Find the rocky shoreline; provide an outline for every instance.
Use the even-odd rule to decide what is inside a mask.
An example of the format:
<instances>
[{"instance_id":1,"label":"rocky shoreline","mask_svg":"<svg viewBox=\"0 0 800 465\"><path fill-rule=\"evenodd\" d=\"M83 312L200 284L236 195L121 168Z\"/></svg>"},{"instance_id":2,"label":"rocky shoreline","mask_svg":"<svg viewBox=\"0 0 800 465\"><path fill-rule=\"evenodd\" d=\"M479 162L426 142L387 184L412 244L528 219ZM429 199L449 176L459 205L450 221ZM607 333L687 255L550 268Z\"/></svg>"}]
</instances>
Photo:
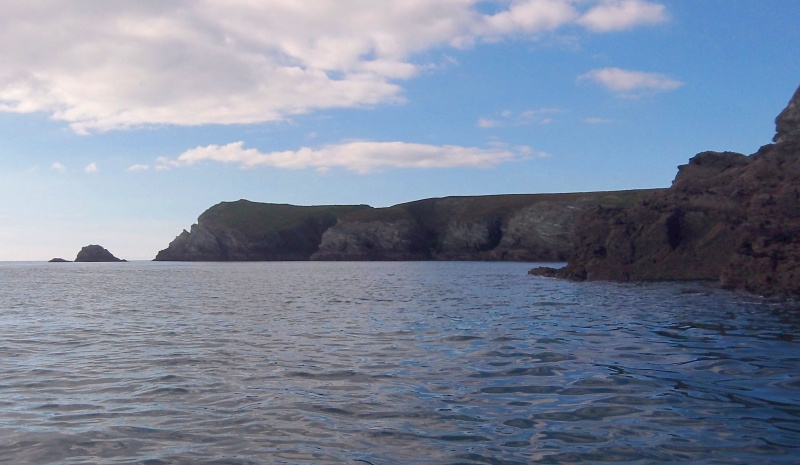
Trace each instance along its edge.
<instances>
[{"instance_id":1,"label":"rocky shoreline","mask_svg":"<svg viewBox=\"0 0 800 465\"><path fill-rule=\"evenodd\" d=\"M624 208L593 208L584 212L576 221L574 251L563 269L537 268L530 273L579 280L645 281L650 280L716 280L723 287L752 293L800 295L800 87L776 120L776 134L772 142L749 156L728 152L703 152L682 166L669 189L653 193L635 204Z\"/></svg>"}]
</instances>

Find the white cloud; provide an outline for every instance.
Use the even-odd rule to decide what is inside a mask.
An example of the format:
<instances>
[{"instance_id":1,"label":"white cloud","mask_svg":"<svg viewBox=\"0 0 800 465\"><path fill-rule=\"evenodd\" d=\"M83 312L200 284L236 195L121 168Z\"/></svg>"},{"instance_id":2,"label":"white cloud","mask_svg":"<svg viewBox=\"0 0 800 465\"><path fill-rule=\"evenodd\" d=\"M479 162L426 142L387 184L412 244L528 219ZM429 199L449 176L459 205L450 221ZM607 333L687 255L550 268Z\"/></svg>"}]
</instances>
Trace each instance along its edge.
<instances>
[{"instance_id":1,"label":"white cloud","mask_svg":"<svg viewBox=\"0 0 800 465\"><path fill-rule=\"evenodd\" d=\"M349 108L404 101L401 82L416 76L427 66L414 61L415 54L443 46L463 47L480 40L501 40L512 35L532 37L575 23L599 32L629 28L657 21L661 5L639 1L512 0L497 3L500 10L490 15L480 12L481 0L305 0L301 3L287 0L126 1L86 0L79 2L3 2L0 8L0 112L44 112L80 133L159 125L245 124L283 120L300 113L329 108ZM610 13L622 15L616 22L608 19Z\"/></svg>"},{"instance_id":2,"label":"white cloud","mask_svg":"<svg viewBox=\"0 0 800 465\"><path fill-rule=\"evenodd\" d=\"M146 164L134 164L126 169L126 171L134 172L139 171L146 171L150 169L150 166Z\"/></svg>"},{"instance_id":3,"label":"white cloud","mask_svg":"<svg viewBox=\"0 0 800 465\"><path fill-rule=\"evenodd\" d=\"M315 149L304 147L294 151L278 151L265 153L253 148L245 148L242 141L221 145L212 145L196 147L183 153L175 159L162 157L156 160L157 165L156 169L167 169L190 166L206 161L237 165L241 168L268 167L287 169L300 169L311 168L323 171L333 168L342 168L364 174L384 168L441 168L464 167L488 167L525 158L534 151L527 147L518 147L513 150L503 147L485 148L466 147L447 145L441 146L401 142L385 142L357 141L325 146L319 149Z\"/></svg>"},{"instance_id":4,"label":"white cloud","mask_svg":"<svg viewBox=\"0 0 800 465\"><path fill-rule=\"evenodd\" d=\"M591 30L601 32L624 30L640 24L654 24L666 22L668 19L665 6L640 0L606 0L585 13L577 22Z\"/></svg>"},{"instance_id":5,"label":"white cloud","mask_svg":"<svg viewBox=\"0 0 800 465\"><path fill-rule=\"evenodd\" d=\"M66 166L59 162L55 162L51 165L51 169L60 173L62 173L66 172Z\"/></svg>"},{"instance_id":6,"label":"white cloud","mask_svg":"<svg viewBox=\"0 0 800 465\"><path fill-rule=\"evenodd\" d=\"M654 73L638 71L626 70L618 68L604 68L590 71L580 76L578 80L589 80L597 83L616 93L626 96L636 96L639 92L648 90L661 91L674 90L683 85L684 83L659 73Z\"/></svg>"},{"instance_id":7,"label":"white cloud","mask_svg":"<svg viewBox=\"0 0 800 465\"><path fill-rule=\"evenodd\" d=\"M87 173L94 173L99 171L99 169L96 163L94 162L90 162L83 170Z\"/></svg>"},{"instance_id":8,"label":"white cloud","mask_svg":"<svg viewBox=\"0 0 800 465\"><path fill-rule=\"evenodd\" d=\"M528 0L512 2L509 9L485 18L485 34L490 35L502 35L518 33L533 33L555 29L571 22L578 18L579 13L569 1L559 0Z\"/></svg>"}]
</instances>

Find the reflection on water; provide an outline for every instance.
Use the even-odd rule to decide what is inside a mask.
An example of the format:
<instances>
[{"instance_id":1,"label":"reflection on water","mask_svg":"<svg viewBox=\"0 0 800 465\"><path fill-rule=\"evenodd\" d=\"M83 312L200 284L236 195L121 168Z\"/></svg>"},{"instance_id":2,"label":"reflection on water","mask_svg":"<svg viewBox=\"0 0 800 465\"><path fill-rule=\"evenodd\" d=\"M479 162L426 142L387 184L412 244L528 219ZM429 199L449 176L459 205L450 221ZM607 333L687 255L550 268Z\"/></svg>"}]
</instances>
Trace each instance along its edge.
<instances>
[{"instance_id":1,"label":"reflection on water","mask_svg":"<svg viewBox=\"0 0 800 465\"><path fill-rule=\"evenodd\" d=\"M133 263L121 264L0 264L0 463L31 464L321 464L338 463L397 464L722 463L795 463L800 455L800 320L792 308L691 283L646 284L576 283L526 276L530 264L466 263Z\"/></svg>"}]
</instances>

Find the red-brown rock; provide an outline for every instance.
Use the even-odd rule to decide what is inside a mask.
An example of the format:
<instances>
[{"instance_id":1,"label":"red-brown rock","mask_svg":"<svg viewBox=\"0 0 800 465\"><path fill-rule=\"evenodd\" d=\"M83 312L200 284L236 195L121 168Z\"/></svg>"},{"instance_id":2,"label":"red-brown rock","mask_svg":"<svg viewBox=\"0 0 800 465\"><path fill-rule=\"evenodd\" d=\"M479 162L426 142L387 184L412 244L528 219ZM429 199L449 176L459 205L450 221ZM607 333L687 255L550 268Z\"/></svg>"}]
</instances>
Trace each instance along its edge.
<instances>
[{"instance_id":1,"label":"red-brown rock","mask_svg":"<svg viewBox=\"0 0 800 465\"><path fill-rule=\"evenodd\" d=\"M576 223L574 252L565 268L555 271L536 271L579 280L718 280L723 287L757 293L800 294L800 87L788 106L777 118L775 143L765 146L749 157L729 152L705 152L697 155L680 168L671 188L651 195L632 207L621 209L594 208L586 212Z\"/></svg>"}]
</instances>

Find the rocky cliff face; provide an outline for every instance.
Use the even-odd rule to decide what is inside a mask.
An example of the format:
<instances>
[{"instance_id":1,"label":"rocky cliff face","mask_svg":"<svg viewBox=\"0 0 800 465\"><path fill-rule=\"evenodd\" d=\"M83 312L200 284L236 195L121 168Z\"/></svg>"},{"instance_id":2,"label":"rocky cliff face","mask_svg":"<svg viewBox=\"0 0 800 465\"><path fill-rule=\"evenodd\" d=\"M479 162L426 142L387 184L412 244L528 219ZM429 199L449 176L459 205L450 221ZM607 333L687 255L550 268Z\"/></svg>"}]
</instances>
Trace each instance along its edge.
<instances>
[{"instance_id":1,"label":"rocky cliff face","mask_svg":"<svg viewBox=\"0 0 800 465\"><path fill-rule=\"evenodd\" d=\"M564 270L537 271L573 279L604 280L667 280L700 279L718 280L724 287L759 293L778 293L800 294L800 88L777 119L775 143L765 146L749 157L729 152L703 152L681 167L670 189L656 193L628 208L595 208L586 211L575 224L575 250Z\"/></svg>"},{"instance_id":2,"label":"rocky cliff face","mask_svg":"<svg viewBox=\"0 0 800 465\"><path fill-rule=\"evenodd\" d=\"M651 191L628 191L603 193L477 196L429 199L383 208L373 208L366 206L331 206L305 207L256 203L243 200L218 204L202 214L190 231L184 231L156 256L156 260L204 261L289 260L461 260L563 261L572 249L572 224L577 213L592 206L629 204Z\"/></svg>"},{"instance_id":3,"label":"rocky cliff face","mask_svg":"<svg viewBox=\"0 0 800 465\"><path fill-rule=\"evenodd\" d=\"M564 261L572 249L572 223L577 213L592 206L605 204L610 205L630 203L650 191L629 191L605 193L507 195L427 199L382 209L355 212L340 219L338 223L323 234L319 250L311 258L315 260L499 260L522 261Z\"/></svg>"}]
</instances>

